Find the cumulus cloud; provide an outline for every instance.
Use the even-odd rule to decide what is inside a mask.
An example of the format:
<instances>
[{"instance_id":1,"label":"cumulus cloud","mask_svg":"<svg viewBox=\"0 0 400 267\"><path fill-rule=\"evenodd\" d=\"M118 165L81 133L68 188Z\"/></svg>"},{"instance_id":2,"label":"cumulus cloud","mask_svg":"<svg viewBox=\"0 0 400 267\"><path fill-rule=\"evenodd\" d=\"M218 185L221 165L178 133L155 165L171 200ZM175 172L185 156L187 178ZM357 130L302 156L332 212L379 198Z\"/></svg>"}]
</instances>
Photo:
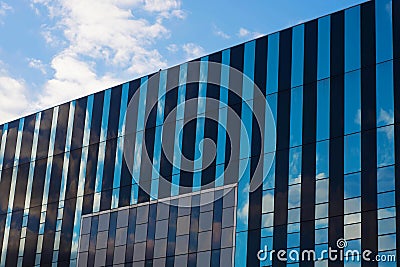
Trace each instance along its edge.
<instances>
[{"instance_id":1,"label":"cumulus cloud","mask_svg":"<svg viewBox=\"0 0 400 267\"><path fill-rule=\"evenodd\" d=\"M253 32L247 29L242 27L243 28L240 28L237 34L238 37L243 38L256 38L261 36L264 34L257 32Z\"/></svg>"},{"instance_id":2,"label":"cumulus cloud","mask_svg":"<svg viewBox=\"0 0 400 267\"><path fill-rule=\"evenodd\" d=\"M53 70L54 75L44 86L43 97L39 100L42 107L50 106L109 87L124 80L129 79L167 67L167 63L158 50L154 48L156 40L169 38L170 32L164 25L165 19L184 18L184 13L179 0L105 0L101 1L89 0L84 1L74 0L32 0L33 7L40 5L45 7L53 24L43 26L42 34L49 45L56 43L58 47L62 47L61 51L54 56L49 65Z\"/></svg>"},{"instance_id":3,"label":"cumulus cloud","mask_svg":"<svg viewBox=\"0 0 400 267\"><path fill-rule=\"evenodd\" d=\"M205 53L204 49L201 46L194 43L187 43L183 45L182 48L186 55L186 57L189 61L189 59L194 59L204 55Z\"/></svg>"},{"instance_id":4,"label":"cumulus cloud","mask_svg":"<svg viewBox=\"0 0 400 267\"><path fill-rule=\"evenodd\" d=\"M0 124L10 121L28 113L33 111L32 110L36 107L32 107L28 98L28 91L24 80L13 77L9 74L5 68L4 64L0 60Z\"/></svg>"},{"instance_id":5,"label":"cumulus cloud","mask_svg":"<svg viewBox=\"0 0 400 267\"><path fill-rule=\"evenodd\" d=\"M224 32L219 28L217 26L213 25L213 31L214 35L215 35L224 39L230 39L231 37L230 35Z\"/></svg>"},{"instance_id":6,"label":"cumulus cloud","mask_svg":"<svg viewBox=\"0 0 400 267\"><path fill-rule=\"evenodd\" d=\"M42 74L46 74L47 73L45 64L39 59L29 58L27 59L28 63L28 66L31 68L39 70Z\"/></svg>"}]
</instances>

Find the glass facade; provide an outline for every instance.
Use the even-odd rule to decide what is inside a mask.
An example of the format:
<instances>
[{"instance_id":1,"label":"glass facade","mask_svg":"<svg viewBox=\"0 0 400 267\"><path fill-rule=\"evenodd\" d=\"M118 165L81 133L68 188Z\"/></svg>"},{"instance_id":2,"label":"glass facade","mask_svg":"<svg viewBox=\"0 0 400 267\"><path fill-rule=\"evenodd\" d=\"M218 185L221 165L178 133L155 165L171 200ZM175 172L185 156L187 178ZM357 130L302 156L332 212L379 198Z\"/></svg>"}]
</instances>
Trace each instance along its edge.
<instances>
[{"instance_id":1,"label":"glass facade","mask_svg":"<svg viewBox=\"0 0 400 267\"><path fill-rule=\"evenodd\" d=\"M400 52L400 0L374 0L236 46L25 117L0 126L0 266L300 266L396 266L396 261L379 262L376 257L396 255L400 245L400 237L396 231L400 226L400 164ZM373 260L346 261L353 250L370 250ZM318 257L304 259L289 257L312 249ZM344 259L332 259L327 252L331 248L344 252ZM345 241L345 246L339 247L338 240Z\"/></svg>"}]
</instances>

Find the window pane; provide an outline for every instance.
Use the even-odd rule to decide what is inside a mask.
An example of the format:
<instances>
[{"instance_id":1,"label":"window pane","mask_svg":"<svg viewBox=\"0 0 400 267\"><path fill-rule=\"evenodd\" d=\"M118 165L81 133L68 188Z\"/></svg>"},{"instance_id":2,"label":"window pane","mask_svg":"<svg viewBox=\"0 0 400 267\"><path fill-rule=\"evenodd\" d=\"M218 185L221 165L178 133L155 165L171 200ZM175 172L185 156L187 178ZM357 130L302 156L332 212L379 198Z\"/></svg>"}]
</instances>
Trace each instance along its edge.
<instances>
[{"instance_id":1,"label":"window pane","mask_svg":"<svg viewBox=\"0 0 400 267\"><path fill-rule=\"evenodd\" d=\"M299 25L293 28L292 54L292 81L291 86L294 87L299 86L303 84L303 76L304 56L304 24Z\"/></svg>"},{"instance_id":2,"label":"window pane","mask_svg":"<svg viewBox=\"0 0 400 267\"><path fill-rule=\"evenodd\" d=\"M330 76L330 16L326 16L324 17L319 19L318 22L318 80L326 78Z\"/></svg>"},{"instance_id":3,"label":"window pane","mask_svg":"<svg viewBox=\"0 0 400 267\"><path fill-rule=\"evenodd\" d=\"M383 126L394 123L394 103L393 80L393 62L385 62L376 66L376 106L377 126Z\"/></svg>"},{"instance_id":4,"label":"window pane","mask_svg":"<svg viewBox=\"0 0 400 267\"><path fill-rule=\"evenodd\" d=\"M377 189L378 193L382 192L395 190L395 170L393 166L390 167L382 168L377 169Z\"/></svg>"},{"instance_id":5,"label":"window pane","mask_svg":"<svg viewBox=\"0 0 400 267\"><path fill-rule=\"evenodd\" d=\"M279 56L279 33L274 33L276 34L269 35L268 38L268 44L267 65L267 86L266 90L267 94L271 94L272 93L277 92L278 86L278 78Z\"/></svg>"},{"instance_id":6,"label":"window pane","mask_svg":"<svg viewBox=\"0 0 400 267\"><path fill-rule=\"evenodd\" d=\"M297 147L289 150L289 185L301 182L301 157L302 149L301 147Z\"/></svg>"},{"instance_id":7,"label":"window pane","mask_svg":"<svg viewBox=\"0 0 400 267\"><path fill-rule=\"evenodd\" d=\"M354 173L356 174L345 175L344 180L344 197L347 198L352 198L361 196L361 174L359 173Z\"/></svg>"},{"instance_id":8,"label":"window pane","mask_svg":"<svg viewBox=\"0 0 400 267\"><path fill-rule=\"evenodd\" d=\"M330 79L326 79L321 81L318 81L317 88L317 131L316 137L317 141L324 140L329 138L330 124Z\"/></svg>"},{"instance_id":9,"label":"window pane","mask_svg":"<svg viewBox=\"0 0 400 267\"><path fill-rule=\"evenodd\" d=\"M291 97L290 120L290 147L292 147L297 146L302 144L302 112L303 106L302 108L303 98L303 87L298 87L291 90Z\"/></svg>"},{"instance_id":10,"label":"window pane","mask_svg":"<svg viewBox=\"0 0 400 267\"><path fill-rule=\"evenodd\" d=\"M348 73L345 74L345 134L353 133L360 131L361 127L361 81L360 70Z\"/></svg>"},{"instance_id":11,"label":"window pane","mask_svg":"<svg viewBox=\"0 0 400 267\"><path fill-rule=\"evenodd\" d=\"M361 37L360 28L361 30L360 19L360 7L358 6L345 10L345 70L346 72L358 69L360 68L361 60L361 48L360 50L361 40L360 42Z\"/></svg>"},{"instance_id":12,"label":"window pane","mask_svg":"<svg viewBox=\"0 0 400 267\"><path fill-rule=\"evenodd\" d=\"M360 171L361 165L361 137L359 133L351 135L345 137L345 145L344 166L344 172L347 173L355 172Z\"/></svg>"},{"instance_id":13,"label":"window pane","mask_svg":"<svg viewBox=\"0 0 400 267\"><path fill-rule=\"evenodd\" d=\"M329 173L329 140L325 141L316 143L316 175L317 179L321 178L325 178L328 177Z\"/></svg>"},{"instance_id":14,"label":"window pane","mask_svg":"<svg viewBox=\"0 0 400 267\"><path fill-rule=\"evenodd\" d=\"M378 63L383 61L388 60L393 58L393 50L392 27L392 0L380 0L375 2L376 8L376 51L376 62Z\"/></svg>"},{"instance_id":15,"label":"window pane","mask_svg":"<svg viewBox=\"0 0 400 267\"><path fill-rule=\"evenodd\" d=\"M392 124L391 126L387 126L382 128L378 128L377 133L377 165L378 167L383 166L394 164L394 127Z\"/></svg>"}]
</instances>

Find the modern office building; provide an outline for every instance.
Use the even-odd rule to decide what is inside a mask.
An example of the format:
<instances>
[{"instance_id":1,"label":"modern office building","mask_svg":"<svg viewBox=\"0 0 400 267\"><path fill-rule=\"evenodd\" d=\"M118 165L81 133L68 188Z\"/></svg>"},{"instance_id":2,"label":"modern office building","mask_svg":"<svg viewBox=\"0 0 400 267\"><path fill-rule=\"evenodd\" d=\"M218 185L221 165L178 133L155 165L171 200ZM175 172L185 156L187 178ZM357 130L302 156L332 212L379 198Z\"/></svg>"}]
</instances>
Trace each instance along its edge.
<instances>
[{"instance_id":1,"label":"modern office building","mask_svg":"<svg viewBox=\"0 0 400 267\"><path fill-rule=\"evenodd\" d=\"M400 204L400 118L400 0L378 0L367 2L224 50L31 115L0 126L0 266L254 266L396 266L396 261L378 262L377 256L388 259L398 251L400 238L395 232L400 226ZM350 261L349 250L371 251L370 258ZM348 258L332 258L324 251L330 248L342 252ZM293 258L311 250L315 252L316 258Z\"/></svg>"}]
</instances>

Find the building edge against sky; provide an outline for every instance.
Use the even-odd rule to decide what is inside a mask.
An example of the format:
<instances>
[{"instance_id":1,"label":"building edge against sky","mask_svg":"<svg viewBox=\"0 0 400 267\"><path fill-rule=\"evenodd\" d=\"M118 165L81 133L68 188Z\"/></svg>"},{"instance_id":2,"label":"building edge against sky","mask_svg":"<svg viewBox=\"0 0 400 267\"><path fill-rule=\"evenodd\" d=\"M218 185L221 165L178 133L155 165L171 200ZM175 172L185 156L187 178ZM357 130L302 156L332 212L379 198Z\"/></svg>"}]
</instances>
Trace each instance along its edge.
<instances>
[{"instance_id":1,"label":"building edge against sky","mask_svg":"<svg viewBox=\"0 0 400 267\"><path fill-rule=\"evenodd\" d=\"M400 0L375 0L325 16L129 82L25 117L0 126L1 143L0 148L0 243L1 247L0 266L67 265L109 266L125 264L129 266L283 266L344 264L338 259L329 261L327 254L320 259L283 261L275 257L260 260L257 256L260 249L294 251L314 250L317 256L329 248L338 249L338 240L345 239L345 250L372 251L372 257L397 254L399 239L396 230L400 226L398 217L400 178L399 160L400 150L399 120L400 78ZM379 263L375 260L371 265L396 266L395 262ZM209 148L215 148L216 156L209 159ZM203 140L211 140L215 145L211 147ZM367 262L352 262L356 267ZM252 187L253 182L260 180L258 186Z\"/></svg>"}]
</instances>

